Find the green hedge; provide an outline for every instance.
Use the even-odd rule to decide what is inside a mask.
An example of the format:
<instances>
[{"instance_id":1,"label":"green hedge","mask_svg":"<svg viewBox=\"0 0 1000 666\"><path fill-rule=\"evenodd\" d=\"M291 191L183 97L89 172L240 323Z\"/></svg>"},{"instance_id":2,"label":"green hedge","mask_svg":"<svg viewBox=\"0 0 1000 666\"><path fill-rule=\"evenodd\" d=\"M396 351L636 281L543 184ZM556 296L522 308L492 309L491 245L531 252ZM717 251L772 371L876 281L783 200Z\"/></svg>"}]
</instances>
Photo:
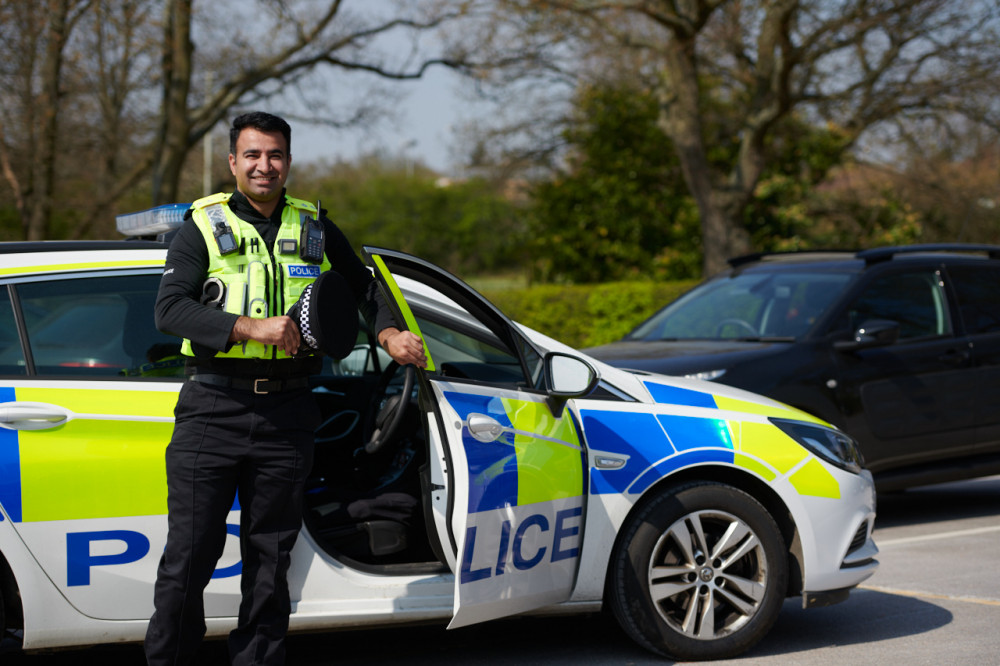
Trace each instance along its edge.
<instances>
[{"instance_id":1,"label":"green hedge","mask_svg":"<svg viewBox=\"0 0 1000 666\"><path fill-rule=\"evenodd\" d=\"M578 349L616 341L661 307L697 284L698 280L667 282L618 282L595 285L544 285L513 289L481 289L484 295L513 319Z\"/></svg>"}]
</instances>

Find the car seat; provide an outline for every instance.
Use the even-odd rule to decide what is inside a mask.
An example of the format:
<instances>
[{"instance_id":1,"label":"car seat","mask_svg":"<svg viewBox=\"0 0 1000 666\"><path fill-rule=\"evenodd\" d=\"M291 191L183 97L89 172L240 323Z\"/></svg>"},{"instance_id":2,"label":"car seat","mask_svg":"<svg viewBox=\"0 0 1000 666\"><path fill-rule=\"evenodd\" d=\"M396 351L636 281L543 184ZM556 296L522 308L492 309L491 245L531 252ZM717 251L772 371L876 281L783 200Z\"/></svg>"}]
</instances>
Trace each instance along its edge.
<instances>
[{"instance_id":1,"label":"car seat","mask_svg":"<svg viewBox=\"0 0 1000 666\"><path fill-rule=\"evenodd\" d=\"M310 528L316 536L346 556L363 561L370 561L405 551L410 546L410 534L418 501L410 494L399 492L390 492L370 497L363 497L344 502L332 501L310 509Z\"/></svg>"}]
</instances>

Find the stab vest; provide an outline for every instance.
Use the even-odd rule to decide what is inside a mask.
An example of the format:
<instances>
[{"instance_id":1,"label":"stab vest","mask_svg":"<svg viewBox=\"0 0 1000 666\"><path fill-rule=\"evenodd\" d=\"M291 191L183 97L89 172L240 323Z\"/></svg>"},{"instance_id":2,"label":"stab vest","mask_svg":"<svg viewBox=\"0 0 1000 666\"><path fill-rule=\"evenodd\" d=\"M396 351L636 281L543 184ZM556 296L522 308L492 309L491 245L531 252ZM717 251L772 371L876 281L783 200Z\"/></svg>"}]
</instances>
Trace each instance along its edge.
<instances>
[{"instance_id":1,"label":"stab vest","mask_svg":"<svg viewBox=\"0 0 1000 666\"><path fill-rule=\"evenodd\" d=\"M298 299L304 288L332 266L324 253L323 264L311 264L300 258L298 251L302 220L316 217L315 205L286 196L281 218L281 224L271 253L252 224L244 221L234 214L228 205L230 193L220 193L194 201L192 205L192 217L205 240L209 256L208 278L218 278L226 288L219 307L227 312L257 319L284 314ZM228 352L216 352L215 358L278 359L291 357L276 347L252 340L234 344ZM213 230L219 221L225 221L234 236L237 251L222 255ZM194 356L190 339L185 339L181 350L185 355Z\"/></svg>"}]
</instances>

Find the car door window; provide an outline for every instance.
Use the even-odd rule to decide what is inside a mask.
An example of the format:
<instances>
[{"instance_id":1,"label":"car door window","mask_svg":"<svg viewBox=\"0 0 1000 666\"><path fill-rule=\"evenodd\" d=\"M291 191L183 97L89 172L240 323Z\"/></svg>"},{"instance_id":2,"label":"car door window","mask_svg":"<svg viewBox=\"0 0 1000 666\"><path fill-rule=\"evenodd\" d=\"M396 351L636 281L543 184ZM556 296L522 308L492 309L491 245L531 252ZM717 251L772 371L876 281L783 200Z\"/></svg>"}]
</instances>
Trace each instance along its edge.
<instances>
[{"instance_id":1,"label":"car door window","mask_svg":"<svg viewBox=\"0 0 1000 666\"><path fill-rule=\"evenodd\" d=\"M0 360L0 375L22 375L26 373L26 368L21 350L19 337L10 296L7 288L3 286L0 290Z\"/></svg>"},{"instance_id":2,"label":"car door window","mask_svg":"<svg viewBox=\"0 0 1000 666\"><path fill-rule=\"evenodd\" d=\"M996 332L1000 331L1000 268L989 266L958 266L947 269L956 291L959 309L966 333L971 335Z\"/></svg>"},{"instance_id":3,"label":"car door window","mask_svg":"<svg viewBox=\"0 0 1000 666\"><path fill-rule=\"evenodd\" d=\"M416 311L416 317L428 348L438 367L440 374L453 378L485 381L511 387L531 387L531 381L525 377L521 363L517 355L505 347L502 342L488 331L472 325L463 326L429 312Z\"/></svg>"},{"instance_id":4,"label":"car door window","mask_svg":"<svg viewBox=\"0 0 1000 666\"><path fill-rule=\"evenodd\" d=\"M17 286L18 299L24 316L35 374L128 378L179 376L183 374L183 360L180 356L180 339L160 332L155 328L153 310L159 283L159 274L130 274L116 276L67 279L24 283ZM15 350L7 349L0 358L0 366L16 365Z\"/></svg>"},{"instance_id":5,"label":"car door window","mask_svg":"<svg viewBox=\"0 0 1000 666\"><path fill-rule=\"evenodd\" d=\"M927 270L883 275L873 280L849 309L850 329L855 330L868 321L878 319L896 321L900 326L899 340L904 340L947 335L951 333L951 325L940 277L936 271Z\"/></svg>"}]
</instances>

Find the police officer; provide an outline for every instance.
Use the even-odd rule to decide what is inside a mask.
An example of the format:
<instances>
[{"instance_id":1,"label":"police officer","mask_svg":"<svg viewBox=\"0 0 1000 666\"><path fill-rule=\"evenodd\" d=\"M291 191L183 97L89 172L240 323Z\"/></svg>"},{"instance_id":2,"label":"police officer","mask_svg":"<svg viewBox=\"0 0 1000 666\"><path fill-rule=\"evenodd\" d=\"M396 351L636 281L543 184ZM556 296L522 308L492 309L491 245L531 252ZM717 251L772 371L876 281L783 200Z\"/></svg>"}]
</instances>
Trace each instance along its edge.
<instances>
[{"instance_id":1,"label":"police officer","mask_svg":"<svg viewBox=\"0 0 1000 666\"><path fill-rule=\"evenodd\" d=\"M233 664L283 663L290 605L286 576L292 549L300 529L303 485L312 463L313 432L320 423L320 412L308 386L308 376L320 371L320 357L297 355L302 344L298 324L285 314L305 287L330 266L340 273L380 343L399 364L426 365L421 338L395 328L374 279L355 254L341 231L309 203L286 196L284 188L291 162L289 125L282 118L258 111L236 117L230 132L230 165L237 191L196 200L169 249L155 309L157 328L182 338L188 379L182 387L175 410L175 430L166 451L169 538L158 568L153 613L144 646L149 664L192 663L205 630L203 592L222 553L227 534L226 518L237 498L241 512L242 596L237 626L229 636L229 652ZM311 255L317 245L302 242L301 224L319 216L323 224L320 256ZM207 304L204 290L208 279L215 290Z\"/></svg>"}]
</instances>

